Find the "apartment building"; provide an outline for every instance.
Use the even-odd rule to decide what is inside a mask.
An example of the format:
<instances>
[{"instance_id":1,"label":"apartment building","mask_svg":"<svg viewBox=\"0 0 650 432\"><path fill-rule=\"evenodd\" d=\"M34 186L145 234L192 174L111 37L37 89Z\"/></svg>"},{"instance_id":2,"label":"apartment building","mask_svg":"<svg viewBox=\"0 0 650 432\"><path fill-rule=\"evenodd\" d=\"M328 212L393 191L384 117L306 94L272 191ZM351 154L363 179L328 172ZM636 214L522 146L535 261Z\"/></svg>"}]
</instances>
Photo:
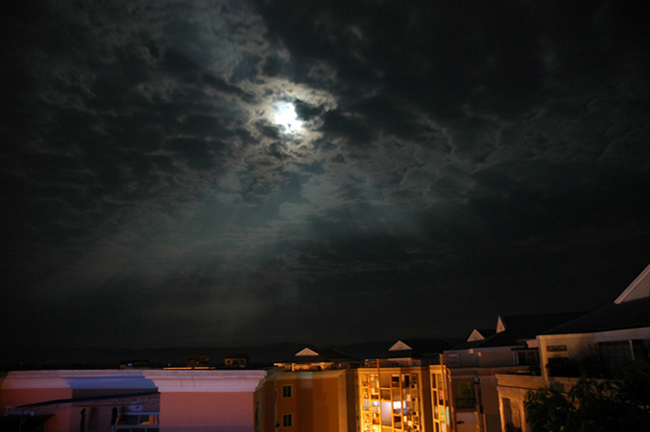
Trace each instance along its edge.
<instances>
[{"instance_id":1,"label":"apartment building","mask_svg":"<svg viewBox=\"0 0 650 432\"><path fill-rule=\"evenodd\" d=\"M294 356L281 362L275 363L275 367L259 385L255 393L255 432L281 431L294 432L334 432L359 431L356 397L357 390L354 367L359 361L335 350L310 347L303 349Z\"/></svg>"},{"instance_id":2,"label":"apartment building","mask_svg":"<svg viewBox=\"0 0 650 432\"><path fill-rule=\"evenodd\" d=\"M440 353L450 344L440 340L399 340L388 351L377 358L366 360L363 367L357 369L358 392L361 432L391 432L395 431L442 432L452 431L449 412L450 386L447 369L440 365Z\"/></svg>"},{"instance_id":3,"label":"apartment building","mask_svg":"<svg viewBox=\"0 0 650 432\"><path fill-rule=\"evenodd\" d=\"M549 330L541 332L536 337L536 344L539 348L542 376L527 376L497 375L500 415L503 432L509 423L525 432L529 431L525 416L524 402L526 394L530 391L549 385L564 393L568 392L578 380L567 375L578 375L580 364L594 364L621 372L630 360L650 360L650 265L621 293L612 304L590 313L568 321Z\"/></svg>"},{"instance_id":4,"label":"apartment building","mask_svg":"<svg viewBox=\"0 0 650 432\"><path fill-rule=\"evenodd\" d=\"M458 432L500 432L502 428L496 374L524 374L539 371L539 351L536 336L543 331L556 326L571 319L584 315L584 313L563 313L559 314L529 315L525 316L499 316L494 330L473 330L466 342L444 352L443 360L444 366L448 368L452 387L451 423Z\"/></svg>"}]
</instances>

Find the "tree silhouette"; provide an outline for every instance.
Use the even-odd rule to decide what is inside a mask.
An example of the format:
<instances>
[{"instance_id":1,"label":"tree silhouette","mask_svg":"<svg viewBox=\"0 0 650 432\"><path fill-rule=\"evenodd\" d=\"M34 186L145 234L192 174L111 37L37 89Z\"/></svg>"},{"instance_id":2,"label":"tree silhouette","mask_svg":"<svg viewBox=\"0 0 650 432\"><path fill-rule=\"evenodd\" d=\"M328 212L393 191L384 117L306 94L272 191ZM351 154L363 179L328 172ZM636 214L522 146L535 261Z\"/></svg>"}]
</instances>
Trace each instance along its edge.
<instances>
[{"instance_id":1,"label":"tree silhouette","mask_svg":"<svg viewBox=\"0 0 650 432\"><path fill-rule=\"evenodd\" d=\"M532 432L614 432L650 430L650 363L638 362L629 364L624 375L619 380L609 379L591 379L583 376L566 395L550 386L528 392L525 402L526 418Z\"/></svg>"}]
</instances>

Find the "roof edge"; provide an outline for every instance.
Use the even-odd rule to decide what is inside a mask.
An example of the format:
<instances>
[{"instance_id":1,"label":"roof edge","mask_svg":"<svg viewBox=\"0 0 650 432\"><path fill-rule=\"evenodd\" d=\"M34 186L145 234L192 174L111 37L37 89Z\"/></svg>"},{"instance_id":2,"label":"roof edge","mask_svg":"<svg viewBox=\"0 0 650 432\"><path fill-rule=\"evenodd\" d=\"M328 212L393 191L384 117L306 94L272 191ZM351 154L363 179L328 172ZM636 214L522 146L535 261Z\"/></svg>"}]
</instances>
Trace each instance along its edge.
<instances>
[{"instance_id":1,"label":"roof edge","mask_svg":"<svg viewBox=\"0 0 650 432\"><path fill-rule=\"evenodd\" d=\"M619 304L624 302L642 298L650 296L650 265L648 265L634 280L614 301L615 304ZM644 288L648 288L648 293L644 293L640 292L637 296L631 297L636 294L638 294L634 292L638 289L640 290Z\"/></svg>"}]
</instances>

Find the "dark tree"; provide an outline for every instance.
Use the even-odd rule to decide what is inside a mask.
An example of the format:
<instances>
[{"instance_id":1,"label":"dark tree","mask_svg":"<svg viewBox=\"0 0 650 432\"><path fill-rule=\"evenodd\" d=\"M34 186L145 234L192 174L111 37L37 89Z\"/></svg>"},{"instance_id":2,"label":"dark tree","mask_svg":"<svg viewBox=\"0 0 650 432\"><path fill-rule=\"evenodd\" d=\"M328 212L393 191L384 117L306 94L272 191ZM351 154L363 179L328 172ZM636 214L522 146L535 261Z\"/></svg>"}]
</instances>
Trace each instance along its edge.
<instances>
[{"instance_id":1,"label":"dark tree","mask_svg":"<svg viewBox=\"0 0 650 432\"><path fill-rule=\"evenodd\" d=\"M620 380L608 379L590 379L583 376L566 395L551 387L528 391L525 402L526 418L532 432L614 432L650 430L650 364L646 362L630 364L624 376Z\"/></svg>"}]
</instances>

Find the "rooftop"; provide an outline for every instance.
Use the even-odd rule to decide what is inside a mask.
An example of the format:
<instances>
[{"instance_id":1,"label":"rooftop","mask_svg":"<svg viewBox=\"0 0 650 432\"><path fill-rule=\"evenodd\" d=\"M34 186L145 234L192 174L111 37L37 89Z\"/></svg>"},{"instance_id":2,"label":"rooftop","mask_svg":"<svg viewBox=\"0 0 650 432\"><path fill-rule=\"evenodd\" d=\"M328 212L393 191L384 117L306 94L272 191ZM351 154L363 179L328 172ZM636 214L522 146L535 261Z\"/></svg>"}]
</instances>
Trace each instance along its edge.
<instances>
[{"instance_id":1,"label":"rooftop","mask_svg":"<svg viewBox=\"0 0 650 432\"><path fill-rule=\"evenodd\" d=\"M626 301L619 304L611 304L603 308L550 329L540 334L562 334L589 333L618 330L637 328L650 327L650 297Z\"/></svg>"}]
</instances>

